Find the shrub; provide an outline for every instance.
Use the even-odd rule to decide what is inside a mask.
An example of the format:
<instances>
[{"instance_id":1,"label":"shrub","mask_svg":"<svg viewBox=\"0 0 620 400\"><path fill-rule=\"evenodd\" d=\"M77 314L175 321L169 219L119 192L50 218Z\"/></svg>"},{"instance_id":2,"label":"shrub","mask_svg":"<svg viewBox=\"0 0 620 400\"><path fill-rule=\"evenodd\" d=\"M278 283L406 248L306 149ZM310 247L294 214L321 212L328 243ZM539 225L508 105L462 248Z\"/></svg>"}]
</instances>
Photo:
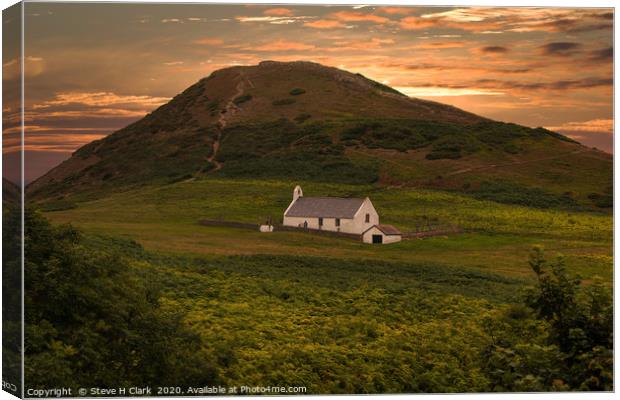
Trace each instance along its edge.
<instances>
[{"instance_id":1,"label":"shrub","mask_svg":"<svg viewBox=\"0 0 620 400\"><path fill-rule=\"evenodd\" d=\"M587 196L593 202L596 207L603 208L609 208L613 207L613 194L607 193L593 193Z\"/></svg>"},{"instance_id":2,"label":"shrub","mask_svg":"<svg viewBox=\"0 0 620 400\"><path fill-rule=\"evenodd\" d=\"M428 160L441 159L457 159L468 153L472 153L480 149L479 144L475 142L475 140L468 136L464 135L446 135L437 140L433 145L431 152L425 156Z\"/></svg>"},{"instance_id":3,"label":"shrub","mask_svg":"<svg viewBox=\"0 0 620 400\"><path fill-rule=\"evenodd\" d=\"M249 95L243 95L235 98L233 101L234 104L238 105L248 101L252 99L252 96L248 94Z\"/></svg>"},{"instance_id":4,"label":"shrub","mask_svg":"<svg viewBox=\"0 0 620 400\"><path fill-rule=\"evenodd\" d=\"M278 99L273 101L271 105L278 106L294 104L296 101L295 99L287 98L285 99Z\"/></svg>"},{"instance_id":5,"label":"shrub","mask_svg":"<svg viewBox=\"0 0 620 400\"><path fill-rule=\"evenodd\" d=\"M570 195L564 194L561 195L548 192L538 188L527 187L503 181L494 181L492 182L483 182L478 189L470 194L475 198L494 201L501 203L522 205L530 207L543 208L578 208L578 204Z\"/></svg>"},{"instance_id":6,"label":"shrub","mask_svg":"<svg viewBox=\"0 0 620 400\"><path fill-rule=\"evenodd\" d=\"M306 113L302 113L298 115L297 115L294 120L298 123L302 123L311 118L311 115Z\"/></svg>"},{"instance_id":7,"label":"shrub","mask_svg":"<svg viewBox=\"0 0 620 400\"><path fill-rule=\"evenodd\" d=\"M301 95L305 93L307 91L301 88L293 88L289 93L290 95L295 96Z\"/></svg>"}]
</instances>

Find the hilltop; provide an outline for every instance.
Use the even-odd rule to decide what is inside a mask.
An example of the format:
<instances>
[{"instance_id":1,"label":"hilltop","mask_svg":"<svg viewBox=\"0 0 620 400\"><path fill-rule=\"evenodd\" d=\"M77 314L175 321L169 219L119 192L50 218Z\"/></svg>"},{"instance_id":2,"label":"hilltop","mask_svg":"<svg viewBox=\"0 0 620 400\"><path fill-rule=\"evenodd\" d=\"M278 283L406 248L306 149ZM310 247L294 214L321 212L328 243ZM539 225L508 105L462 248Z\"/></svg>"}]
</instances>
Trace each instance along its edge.
<instances>
[{"instance_id":1,"label":"hilltop","mask_svg":"<svg viewBox=\"0 0 620 400\"><path fill-rule=\"evenodd\" d=\"M408 97L389 87L360 75L310 62L281 62L267 61L255 66L237 66L215 71L140 120L108 136L80 148L67 160L27 187L29 199L50 201L83 196L96 197L108 191L148 184L165 184L200 178L209 175L232 178L268 178L435 188L464 191L475 196L510 202L520 195L525 202L534 201L532 205L569 206L580 204L603 207L608 205L611 194L612 159L610 155L586 147L566 137L542 128L531 128L494 121L444 104Z\"/></svg>"}]
</instances>

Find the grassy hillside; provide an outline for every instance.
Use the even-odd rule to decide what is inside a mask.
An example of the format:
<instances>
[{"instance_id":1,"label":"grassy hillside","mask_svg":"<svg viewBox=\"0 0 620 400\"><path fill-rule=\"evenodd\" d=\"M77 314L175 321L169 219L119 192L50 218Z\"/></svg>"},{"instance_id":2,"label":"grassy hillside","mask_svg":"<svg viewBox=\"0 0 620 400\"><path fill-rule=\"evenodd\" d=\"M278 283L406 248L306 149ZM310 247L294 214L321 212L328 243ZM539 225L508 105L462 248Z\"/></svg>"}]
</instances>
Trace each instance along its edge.
<instances>
[{"instance_id":1,"label":"grassy hillside","mask_svg":"<svg viewBox=\"0 0 620 400\"><path fill-rule=\"evenodd\" d=\"M31 201L71 201L71 196L102 196L121 187L128 189L143 185L164 184L212 175L216 177L312 180L319 182L389 185L465 191L481 198L511 202L521 193L536 199L526 205L540 207L589 208L611 208L612 160L610 155L583 146L559 134L540 128L533 129L486 119L446 105L407 97L388 87L356 74L307 62L264 62L257 66L228 68L214 72L139 121L101 140L95 141L77 150L71 158L28 186L27 195Z\"/></svg>"},{"instance_id":2,"label":"grassy hillside","mask_svg":"<svg viewBox=\"0 0 620 400\"><path fill-rule=\"evenodd\" d=\"M564 253L568 258L571 271L589 278L597 274L610 281L612 274L612 218L610 214L586 211L565 211L557 209L539 209L475 199L463 194L402 188L382 188L370 185L319 184L314 182L300 182L307 195L353 196L357 197L370 196L384 223L394 224L403 231L411 231L428 222L457 224L467 231L461 235L406 241L388 246L369 246L346 239L337 239L287 232L267 234L241 229L198 226L197 220L207 218L256 223L261 223L271 216L277 221L290 201L295 181L220 179L209 178L163 186L149 186L129 192L121 192L104 198L65 204L65 210L46 213L54 221L71 223L88 232L130 237L150 249L177 253L206 254L291 254L322 255L346 259L366 259L449 264L515 276L523 276L529 273L527 265L520 262L534 244L544 245L553 253Z\"/></svg>"}]
</instances>

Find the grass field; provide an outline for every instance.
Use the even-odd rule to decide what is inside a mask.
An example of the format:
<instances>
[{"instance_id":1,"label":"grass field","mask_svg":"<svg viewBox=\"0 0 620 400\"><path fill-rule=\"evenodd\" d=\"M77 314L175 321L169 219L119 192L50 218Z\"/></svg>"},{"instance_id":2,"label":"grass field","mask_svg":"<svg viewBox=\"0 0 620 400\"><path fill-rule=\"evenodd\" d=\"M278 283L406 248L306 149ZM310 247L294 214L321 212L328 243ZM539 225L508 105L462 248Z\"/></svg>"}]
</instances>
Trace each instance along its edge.
<instances>
[{"instance_id":1,"label":"grass field","mask_svg":"<svg viewBox=\"0 0 620 400\"><path fill-rule=\"evenodd\" d=\"M127 264L121 268L133 282L157 293L157 314L166 319L181 315L179 331L188 331L200 338L199 357L209 371L197 371L198 381L229 386L304 386L309 394L522 391L566 390L570 375L562 375L556 367L565 359L549 341L550 325L523 306L526 292L537 282L527 259L533 245L545 246L549 260L559 253L565 254L567 273L583 277L587 288L600 277L608 288L612 282L612 214L603 212L531 208L480 200L453 192L301 182L306 196L370 196L383 221L408 232L426 221L461 225L463 234L403 241L392 245L366 245L347 238L334 238L298 232L261 233L255 230L198 225L201 218L259 223L272 216L277 222L291 199L293 186L298 182L221 179L209 178L159 186L147 186L97 199L65 204L66 209L44 213L56 224L70 223L84 232L84 248L96 255L109 254ZM175 361L172 370L192 367Z\"/></svg>"},{"instance_id":2,"label":"grass field","mask_svg":"<svg viewBox=\"0 0 620 400\"><path fill-rule=\"evenodd\" d=\"M458 225L465 230L463 234L405 241L387 246L370 246L347 239L321 237L302 233L280 232L266 234L244 229L199 226L196 221L203 218L259 223L271 216L277 221L290 201L295 182L271 181L202 179L163 186L147 186L101 199L77 203L75 208L47 213L47 217L58 223L71 223L87 232L131 238L154 251L203 255L293 254L352 259L390 260L404 262L420 262L464 267L521 277L530 276L529 268L524 261L533 245L542 245L552 254L565 254L571 272L580 274L586 280L598 275L611 282L612 274L612 218L609 213L565 211L552 209L538 209L479 200L460 194L423 190L383 188L367 185L301 183L307 196L369 196L380 214L382 222L393 224L403 231L411 231L428 220Z\"/></svg>"}]
</instances>

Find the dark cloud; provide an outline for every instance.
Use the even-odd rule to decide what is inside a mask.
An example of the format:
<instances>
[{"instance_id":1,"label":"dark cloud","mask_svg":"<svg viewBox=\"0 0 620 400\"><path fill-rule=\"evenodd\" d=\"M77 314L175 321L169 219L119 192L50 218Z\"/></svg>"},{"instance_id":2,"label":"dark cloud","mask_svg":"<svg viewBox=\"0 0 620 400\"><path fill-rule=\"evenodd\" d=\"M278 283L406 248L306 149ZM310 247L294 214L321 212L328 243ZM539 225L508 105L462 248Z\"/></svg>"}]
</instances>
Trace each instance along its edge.
<instances>
[{"instance_id":1,"label":"dark cloud","mask_svg":"<svg viewBox=\"0 0 620 400\"><path fill-rule=\"evenodd\" d=\"M588 58L592 61L607 61L611 62L613 59L613 47L610 47L602 49L598 50L595 50L590 53L590 58Z\"/></svg>"},{"instance_id":2,"label":"dark cloud","mask_svg":"<svg viewBox=\"0 0 620 400\"><path fill-rule=\"evenodd\" d=\"M596 13L588 14L588 17L605 20L613 20L614 16L614 13L612 12L605 12L603 13Z\"/></svg>"},{"instance_id":3,"label":"dark cloud","mask_svg":"<svg viewBox=\"0 0 620 400\"><path fill-rule=\"evenodd\" d=\"M605 23L601 24L591 24L580 26L567 30L568 33L576 33L593 31L604 30L612 30L613 28L613 24L611 23Z\"/></svg>"},{"instance_id":4,"label":"dark cloud","mask_svg":"<svg viewBox=\"0 0 620 400\"><path fill-rule=\"evenodd\" d=\"M581 43L569 42L552 42L544 45L540 47L543 55L558 56L569 56L575 53L581 47Z\"/></svg>"},{"instance_id":5,"label":"dark cloud","mask_svg":"<svg viewBox=\"0 0 620 400\"><path fill-rule=\"evenodd\" d=\"M412 86L421 87L436 87L454 89L479 89L528 90L560 90L558 91L573 89L593 88L613 85L613 78L588 78L572 80L562 80L546 82L528 82L492 79L481 79L465 84L412 84Z\"/></svg>"},{"instance_id":6,"label":"dark cloud","mask_svg":"<svg viewBox=\"0 0 620 400\"><path fill-rule=\"evenodd\" d=\"M506 53L510 50L508 48L501 46L486 46L479 49L482 53L495 54L501 54Z\"/></svg>"},{"instance_id":7,"label":"dark cloud","mask_svg":"<svg viewBox=\"0 0 620 400\"><path fill-rule=\"evenodd\" d=\"M469 71L500 74L524 74L532 71L536 68L492 68L472 66L454 65L431 64L427 63L413 64L408 64L389 63L380 65L383 67L390 68L398 68L413 71Z\"/></svg>"},{"instance_id":8,"label":"dark cloud","mask_svg":"<svg viewBox=\"0 0 620 400\"><path fill-rule=\"evenodd\" d=\"M486 79L478 80L476 83L481 86L502 89L540 90L564 90L582 88L592 88L604 86L609 86L613 85L613 79L609 78L583 78L585 79L569 80L562 80L547 82L531 82L509 81Z\"/></svg>"}]
</instances>

